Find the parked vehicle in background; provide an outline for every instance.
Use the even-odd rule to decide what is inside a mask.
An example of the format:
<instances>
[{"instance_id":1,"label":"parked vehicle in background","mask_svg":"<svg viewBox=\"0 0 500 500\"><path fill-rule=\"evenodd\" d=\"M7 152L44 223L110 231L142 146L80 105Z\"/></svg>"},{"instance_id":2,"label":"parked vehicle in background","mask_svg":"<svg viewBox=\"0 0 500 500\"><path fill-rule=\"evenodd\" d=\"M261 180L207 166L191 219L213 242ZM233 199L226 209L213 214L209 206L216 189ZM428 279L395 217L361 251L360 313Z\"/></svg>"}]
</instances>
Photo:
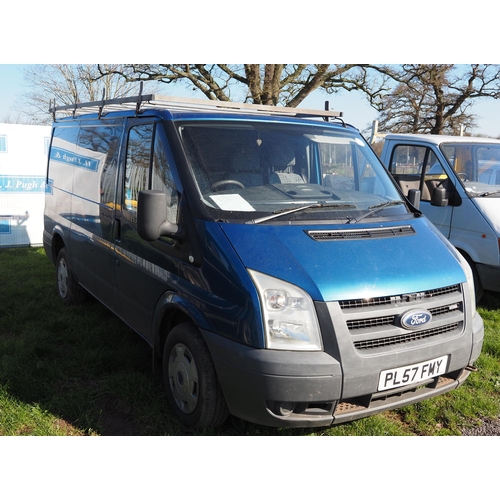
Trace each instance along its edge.
<instances>
[{"instance_id":1,"label":"parked vehicle in background","mask_svg":"<svg viewBox=\"0 0 500 500\"><path fill-rule=\"evenodd\" d=\"M47 175L44 246L56 269L59 297L68 304L82 301L86 289L150 343L155 364L162 366L167 398L172 410L186 426L212 426L221 424L229 413L262 425L310 427L342 423L442 394L464 383L480 353L483 340L483 322L476 312L471 268L434 226L404 199L386 170L356 128L345 124L337 112L186 100L150 95L56 108ZM70 117L57 117L68 110Z\"/></svg>"},{"instance_id":2,"label":"parked vehicle in background","mask_svg":"<svg viewBox=\"0 0 500 500\"><path fill-rule=\"evenodd\" d=\"M476 288L476 300L480 299L484 290L500 292L500 140L471 137L411 134L388 134L385 138L381 159L406 195L413 189L420 191L420 209L464 256L469 263L474 273Z\"/></svg>"}]
</instances>

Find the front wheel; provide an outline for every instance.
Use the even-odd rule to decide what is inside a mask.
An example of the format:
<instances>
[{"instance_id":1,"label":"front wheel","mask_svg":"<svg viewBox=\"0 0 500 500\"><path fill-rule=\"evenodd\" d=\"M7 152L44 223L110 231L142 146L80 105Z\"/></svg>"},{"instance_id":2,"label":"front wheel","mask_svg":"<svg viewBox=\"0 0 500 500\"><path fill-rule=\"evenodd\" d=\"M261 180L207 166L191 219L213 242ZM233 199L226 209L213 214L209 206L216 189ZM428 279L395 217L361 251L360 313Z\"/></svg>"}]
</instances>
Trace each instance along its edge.
<instances>
[{"instance_id":1,"label":"front wheel","mask_svg":"<svg viewBox=\"0 0 500 500\"><path fill-rule=\"evenodd\" d=\"M168 336L164 347L163 362L163 370L164 382L168 403L172 410L183 424L190 427L215 427L220 425L227 419L228 411L222 390L219 384L213 363L210 354L200 333L194 324L184 323L174 327Z\"/></svg>"},{"instance_id":2,"label":"front wheel","mask_svg":"<svg viewBox=\"0 0 500 500\"><path fill-rule=\"evenodd\" d=\"M477 268L475 264L470 257L466 254L461 252L463 256L468 263L471 268L473 276L474 282L474 289L475 293L476 305L479 303L483 296L484 290L482 286Z\"/></svg>"}]
</instances>

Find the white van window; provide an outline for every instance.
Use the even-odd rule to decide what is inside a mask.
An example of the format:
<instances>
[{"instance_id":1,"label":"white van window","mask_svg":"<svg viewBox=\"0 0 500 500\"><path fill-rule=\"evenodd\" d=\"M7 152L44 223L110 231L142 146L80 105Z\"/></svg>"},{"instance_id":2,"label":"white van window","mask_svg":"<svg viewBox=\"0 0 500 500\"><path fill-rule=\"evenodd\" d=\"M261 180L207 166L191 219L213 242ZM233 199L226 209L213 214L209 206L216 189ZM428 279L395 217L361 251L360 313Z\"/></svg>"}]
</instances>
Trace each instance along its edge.
<instances>
[{"instance_id":1,"label":"white van window","mask_svg":"<svg viewBox=\"0 0 500 500\"><path fill-rule=\"evenodd\" d=\"M425 146L405 145L397 145L392 155L390 169L393 176L400 186L404 194L407 195L410 189L417 189L421 190L421 200L430 202L432 198L432 194L435 188L447 185L448 177L445 170L439 161L435 153L429 148Z\"/></svg>"}]
</instances>

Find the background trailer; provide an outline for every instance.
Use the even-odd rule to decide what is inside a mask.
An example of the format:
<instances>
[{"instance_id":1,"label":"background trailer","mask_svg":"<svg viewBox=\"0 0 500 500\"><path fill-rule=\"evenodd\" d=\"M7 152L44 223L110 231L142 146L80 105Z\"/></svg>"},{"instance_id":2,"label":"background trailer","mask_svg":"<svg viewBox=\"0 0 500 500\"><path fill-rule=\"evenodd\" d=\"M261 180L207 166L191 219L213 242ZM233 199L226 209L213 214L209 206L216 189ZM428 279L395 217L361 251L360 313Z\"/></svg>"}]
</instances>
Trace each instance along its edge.
<instances>
[{"instance_id":1,"label":"background trailer","mask_svg":"<svg viewBox=\"0 0 500 500\"><path fill-rule=\"evenodd\" d=\"M0 123L0 247L38 245L42 245L45 183L47 156L51 130L50 126L7 124Z\"/></svg>"}]
</instances>

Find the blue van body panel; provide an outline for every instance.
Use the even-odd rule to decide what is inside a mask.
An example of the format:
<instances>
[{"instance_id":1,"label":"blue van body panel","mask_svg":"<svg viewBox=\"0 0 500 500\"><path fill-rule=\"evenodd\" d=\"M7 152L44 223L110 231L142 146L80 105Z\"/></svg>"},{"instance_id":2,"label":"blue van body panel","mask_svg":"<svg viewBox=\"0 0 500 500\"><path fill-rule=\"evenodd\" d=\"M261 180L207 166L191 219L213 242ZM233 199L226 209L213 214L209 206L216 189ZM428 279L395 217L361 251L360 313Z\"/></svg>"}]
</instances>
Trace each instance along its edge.
<instances>
[{"instance_id":1,"label":"blue van body panel","mask_svg":"<svg viewBox=\"0 0 500 500\"><path fill-rule=\"evenodd\" d=\"M200 220L195 220L195 228L203 250L203 264L200 268L184 263L180 265L180 277L178 285L178 294L195 306L206 320L205 324L197 325L203 327L209 326L211 330L238 342L260 348L264 348L264 339L258 295L251 279L231 244L221 229L218 223Z\"/></svg>"},{"instance_id":2,"label":"blue van body panel","mask_svg":"<svg viewBox=\"0 0 500 500\"><path fill-rule=\"evenodd\" d=\"M246 267L295 284L307 291L314 301L346 300L418 292L424 290L443 287L453 284L467 281L463 271L448 247L444 245L442 238L425 217L410 221L416 233L406 236L338 241L315 241L304 232L310 230L328 230L340 228L340 226L313 226L220 224L222 228ZM357 225L352 228L362 229L368 226Z\"/></svg>"}]
</instances>

